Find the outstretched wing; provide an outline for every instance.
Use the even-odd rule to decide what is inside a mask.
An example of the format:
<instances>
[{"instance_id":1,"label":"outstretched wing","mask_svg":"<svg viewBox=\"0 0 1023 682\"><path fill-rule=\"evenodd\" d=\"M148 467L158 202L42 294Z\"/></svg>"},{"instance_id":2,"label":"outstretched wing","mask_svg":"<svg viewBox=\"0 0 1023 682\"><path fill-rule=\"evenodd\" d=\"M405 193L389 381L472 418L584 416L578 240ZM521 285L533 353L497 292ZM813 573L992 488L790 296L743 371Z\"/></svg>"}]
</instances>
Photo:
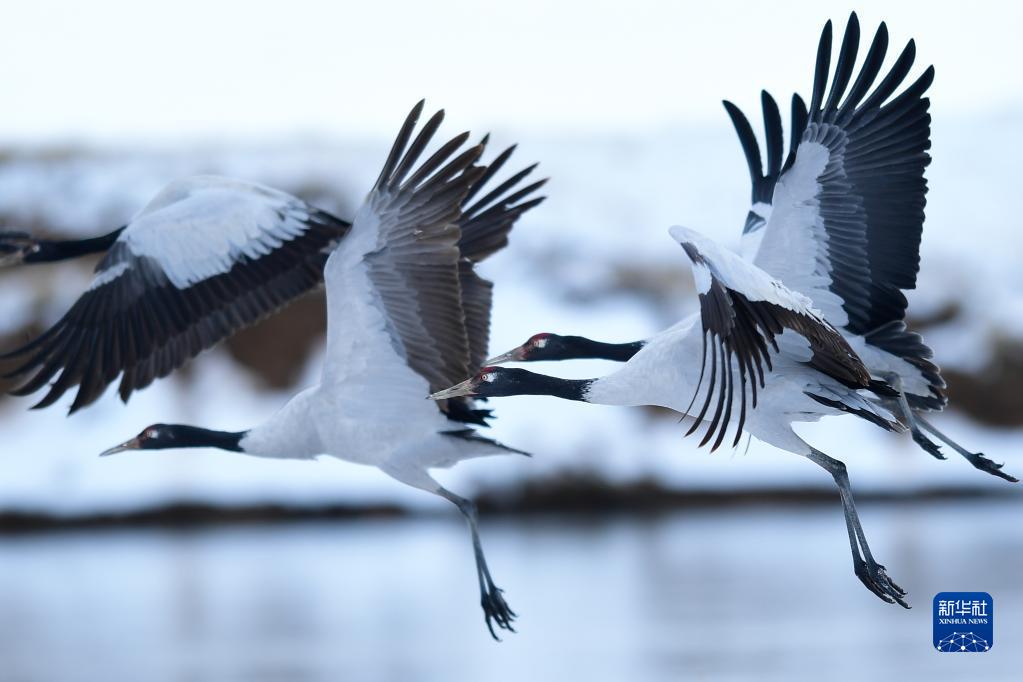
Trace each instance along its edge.
<instances>
[{"instance_id":1,"label":"outstretched wing","mask_svg":"<svg viewBox=\"0 0 1023 682\"><path fill-rule=\"evenodd\" d=\"M521 215L544 201L545 197L532 196L548 181L543 178L520 188L521 183L535 170L537 164L533 164L513 174L476 201L477 193L502 169L515 150L514 144L489 163L484 174L476 181L463 201L458 246L460 252L459 273L462 305L469 347L470 374L475 373L487 359L488 353L493 284L473 271L475 264L487 258L507 245L510 230ZM488 135L480 144L488 143Z\"/></svg>"},{"instance_id":2,"label":"outstretched wing","mask_svg":"<svg viewBox=\"0 0 1023 682\"><path fill-rule=\"evenodd\" d=\"M470 350L460 284L461 203L487 170L475 164L484 149L482 144L461 150L469 134L464 133L447 142L425 160L419 161L443 120L443 112L436 113L413 139L413 133L424 105L422 101L409 113L378 179L356 216L347 246L332 253L325 270L328 299L328 342L323 384L337 387L338 396L375 395L375 409L392 409L408 418L430 407L423 399L427 394L461 380L469 374ZM439 408L447 414L453 408L445 403ZM354 397L352 410L362 409Z\"/></svg>"},{"instance_id":3,"label":"outstretched wing","mask_svg":"<svg viewBox=\"0 0 1023 682\"><path fill-rule=\"evenodd\" d=\"M530 197L544 182L518 187L534 167L523 169L474 202L475 196L513 152L507 149L488 168L477 164L487 140L462 151L467 132L448 141L424 161L419 161L443 120L443 111L436 113L412 139L424 103L420 101L406 119L377 182L357 214L349 241L329 258L325 271L328 296L328 343L323 384L332 385L352 413L362 409L362 395L374 394L376 409L392 409L407 419L425 409L435 410L422 397L463 379L474 371L486 350L492 286L473 272L473 264L503 247L515 219L543 199ZM470 400L458 399L436 404L450 419L485 425L486 411L474 410Z\"/></svg>"},{"instance_id":4,"label":"outstretched wing","mask_svg":"<svg viewBox=\"0 0 1023 682\"><path fill-rule=\"evenodd\" d=\"M765 372L772 369L771 350L778 352L777 337L789 329L806 339L811 353L808 365L850 387L860 388L869 386L870 376L859 358L842 336L813 306L808 298L789 289L765 272L696 232L682 227L673 227L670 231L692 262L700 304L704 339L701 375L693 399L694 404L702 386L709 355L710 373L705 401L689 433L694 432L706 416L715 397L717 404L701 446L717 435L713 448L717 448L723 441L731 416L735 397L740 401L739 421L735 439L737 445L745 420L747 386L750 390L752 407L757 405L757 388L765 385ZM740 383L736 388L735 373Z\"/></svg>"},{"instance_id":5,"label":"outstretched wing","mask_svg":"<svg viewBox=\"0 0 1023 682\"><path fill-rule=\"evenodd\" d=\"M805 293L832 323L917 366L930 386L930 396L919 396L917 400L944 402L944 383L930 359L931 352L916 335L905 331L906 298L902 290L915 288L927 185L923 173L929 162L929 100L923 96L934 78L932 66L896 95L910 71L916 53L911 40L885 76L877 83L889 42L885 24L879 26L856 78L852 79L858 50L860 31L856 14L851 15L832 76L831 72L832 24L828 22L821 36L808 120L794 155L775 184L769 214L753 262L791 289Z\"/></svg>"},{"instance_id":6,"label":"outstretched wing","mask_svg":"<svg viewBox=\"0 0 1023 682\"><path fill-rule=\"evenodd\" d=\"M57 377L36 408L47 407L73 387L79 386L71 412L91 403L121 374L119 393L123 400L224 338L270 314L318 284L328 252L348 231L351 224L311 207L292 196L258 185L220 177L202 176L174 182L154 198L120 234L98 266L90 287L52 328L31 342L1 357L15 365L8 378L31 375L13 394L29 395Z\"/></svg>"}]
</instances>

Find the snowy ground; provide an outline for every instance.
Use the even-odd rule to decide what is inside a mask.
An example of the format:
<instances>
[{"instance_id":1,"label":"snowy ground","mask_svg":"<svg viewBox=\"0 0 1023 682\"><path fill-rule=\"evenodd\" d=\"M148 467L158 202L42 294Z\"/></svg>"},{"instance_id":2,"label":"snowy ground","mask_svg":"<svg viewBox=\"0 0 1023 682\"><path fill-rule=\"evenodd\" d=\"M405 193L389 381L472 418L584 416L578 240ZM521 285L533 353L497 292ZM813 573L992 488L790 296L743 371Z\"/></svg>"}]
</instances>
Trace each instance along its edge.
<instances>
[{"instance_id":1,"label":"snowy ground","mask_svg":"<svg viewBox=\"0 0 1023 682\"><path fill-rule=\"evenodd\" d=\"M520 222L510 248L486 264L483 272L497 283L492 351L506 350L538 331L577 333L609 340L632 340L655 332L694 306L687 267L665 229L680 222L734 246L746 208L748 186L740 150L722 114L720 125L675 128L617 137L496 135L495 144L519 141L518 162L542 161L541 172L551 177L548 202ZM44 510L71 514L100 510L125 510L177 499L237 504L264 502L295 504L390 502L419 507L435 503L367 469L332 461L313 463L267 462L215 451L137 453L101 460L95 454L156 422L181 422L240 430L276 410L292 391L264 392L225 354L213 350L197 359L188 380L163 381L135 396L125 408L110 391L97 405L66 419L60 408L28 413L26 400L6 400L0 407L3 446L0 450L0 509ZM45 224L68 234L98 234L123 223L167 180L196 172L213 172L250 178L307 195L346 216L375 176L387 140L287 140L253 149L194 145L43 153L26 149L0 166L0 211L9 229ZM981 364L993 338L1023 339L1023 278L1012 160L1001 150L1023 146L1017 119L1009 115L936 122L920 289L911 296L912 311L921 317L952 300L966 307L966 317L928 334L940 362L966 370ZM465 493L564 471L595 471L615 482L650 477L681 489L830 486L826 474L800 459L758 444L712 455L696 449L674 422L639 411L572 404L543 397L499 400L494 436L537 456L466 463L444 476ZM847 461L858 489L909 490L945 485L1005 486L1004 482L974 472L961 458L938 463L908 441L848 417L799 428L816 446ZM40 286L58 289L41 314L53 321L83 288L84 276L71 269L52 268L28 280L13 272L0 279L0 318L10 330L38 311ZM1020 474L1023 431L985 429L951 412L935 419L941 428ZM667 273L678 295L656 303L614 290L613 279L624 265L638 272ZM598 361L539 368L571 376L594 375L612 367ZM304 384L317 380L319 357L307 366Z\"/></svg>"}]
</instances>

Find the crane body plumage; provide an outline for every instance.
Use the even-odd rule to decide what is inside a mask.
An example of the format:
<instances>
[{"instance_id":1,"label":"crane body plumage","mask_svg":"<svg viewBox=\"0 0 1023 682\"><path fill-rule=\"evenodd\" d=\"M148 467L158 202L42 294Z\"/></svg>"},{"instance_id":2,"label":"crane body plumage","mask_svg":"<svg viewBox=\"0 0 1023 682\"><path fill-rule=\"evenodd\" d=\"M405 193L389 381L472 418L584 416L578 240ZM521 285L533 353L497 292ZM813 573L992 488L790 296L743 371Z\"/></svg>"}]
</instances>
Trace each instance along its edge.
<instances>
[{"instance_id":1,"label":"crane body plumage","mask_svg":"<svg viewBox=\"0 0 1023 682\"><path fill-rule=\"evenodd\" d=\"M809 359L808 349L793 332L787 332L778 338L781 351L772 358L773 369L758 397L758 407L749 411L743 430L761 441L797 454L809 454L809 447L789 428L792 423L817 421L824 416L838 416L848 411L823 404L811 396L821 395L855 408L868 410L879 419L890 421L897 430L895 417L882 407L865 400L858 392L827 376L806 371L805 361ZM686 326L677 326L655 336L621 368L588 384L584 401L597 404L627 406L658 406L678 412L691 424L693 419L693 398L701 389L701 368L693 363L692 358L701 356L703 340L698 314L686 318ZM732 360L732 372L738 372L738 365Z\"/></svg>"}]
</instances>

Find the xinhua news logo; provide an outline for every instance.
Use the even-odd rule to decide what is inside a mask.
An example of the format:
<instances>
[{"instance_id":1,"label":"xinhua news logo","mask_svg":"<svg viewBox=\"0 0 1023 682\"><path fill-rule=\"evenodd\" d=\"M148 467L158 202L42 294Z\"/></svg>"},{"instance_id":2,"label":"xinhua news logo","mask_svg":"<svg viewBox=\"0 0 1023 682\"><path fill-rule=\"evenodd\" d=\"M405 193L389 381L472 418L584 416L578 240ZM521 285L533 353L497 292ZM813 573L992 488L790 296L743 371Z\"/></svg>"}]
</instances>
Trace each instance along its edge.
<instances>
[{"instance_id":1,"label":"xinhua news logo","mask_svg":"<svg viewBox=\"0 0 1023 682\"><path fill-rule=\"evenodd\" d=\"M933 599L933 643L937 651L948 653L962 653L987 652L993 645L993 600L990 594L983 592L940 592Z\"/></svg>"}]
</instances>

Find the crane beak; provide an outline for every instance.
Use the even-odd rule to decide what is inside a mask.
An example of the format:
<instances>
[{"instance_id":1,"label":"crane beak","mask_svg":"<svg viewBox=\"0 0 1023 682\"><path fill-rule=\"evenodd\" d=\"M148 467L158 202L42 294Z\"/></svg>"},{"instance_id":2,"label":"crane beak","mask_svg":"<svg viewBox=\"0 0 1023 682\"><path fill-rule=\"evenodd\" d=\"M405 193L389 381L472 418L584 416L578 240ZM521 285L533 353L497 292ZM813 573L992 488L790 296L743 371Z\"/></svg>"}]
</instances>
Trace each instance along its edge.
<instances>
[{"instance_id":1,"label":"crane beak","mask_svg":"<svg viewBox=\"0 0 1023 682\"><path fill-rule=\"evenodd\" d=\"M140 442L138 438L134 438L121 444L103 451L99 456L104 457L131 450L136 450L140 448Z\"/></svg>"},{"instance_id":2,"label":"crane beak","mask_svg":"<svg viewBox=\"0 0 1023 682\"><path fill-rule=\"evenodd\" d=\"M511 361L521 361L523 358L523 352L521 346L512 350L488 359L482 366L490 366L502 364Z\"/></svg>"},{"instance_id":3,"label":"crane beak","mask_svg":"<svg viewBox=\"0 0 1023 682\"><path fill-rule=\"evenodd\" d=\"M437 400L441 400L465 396L471 396L475 395L476 381L475 377L469 379L449 388L439 391L428 396L429 399Z\"/></svg>"}]
</instances>

